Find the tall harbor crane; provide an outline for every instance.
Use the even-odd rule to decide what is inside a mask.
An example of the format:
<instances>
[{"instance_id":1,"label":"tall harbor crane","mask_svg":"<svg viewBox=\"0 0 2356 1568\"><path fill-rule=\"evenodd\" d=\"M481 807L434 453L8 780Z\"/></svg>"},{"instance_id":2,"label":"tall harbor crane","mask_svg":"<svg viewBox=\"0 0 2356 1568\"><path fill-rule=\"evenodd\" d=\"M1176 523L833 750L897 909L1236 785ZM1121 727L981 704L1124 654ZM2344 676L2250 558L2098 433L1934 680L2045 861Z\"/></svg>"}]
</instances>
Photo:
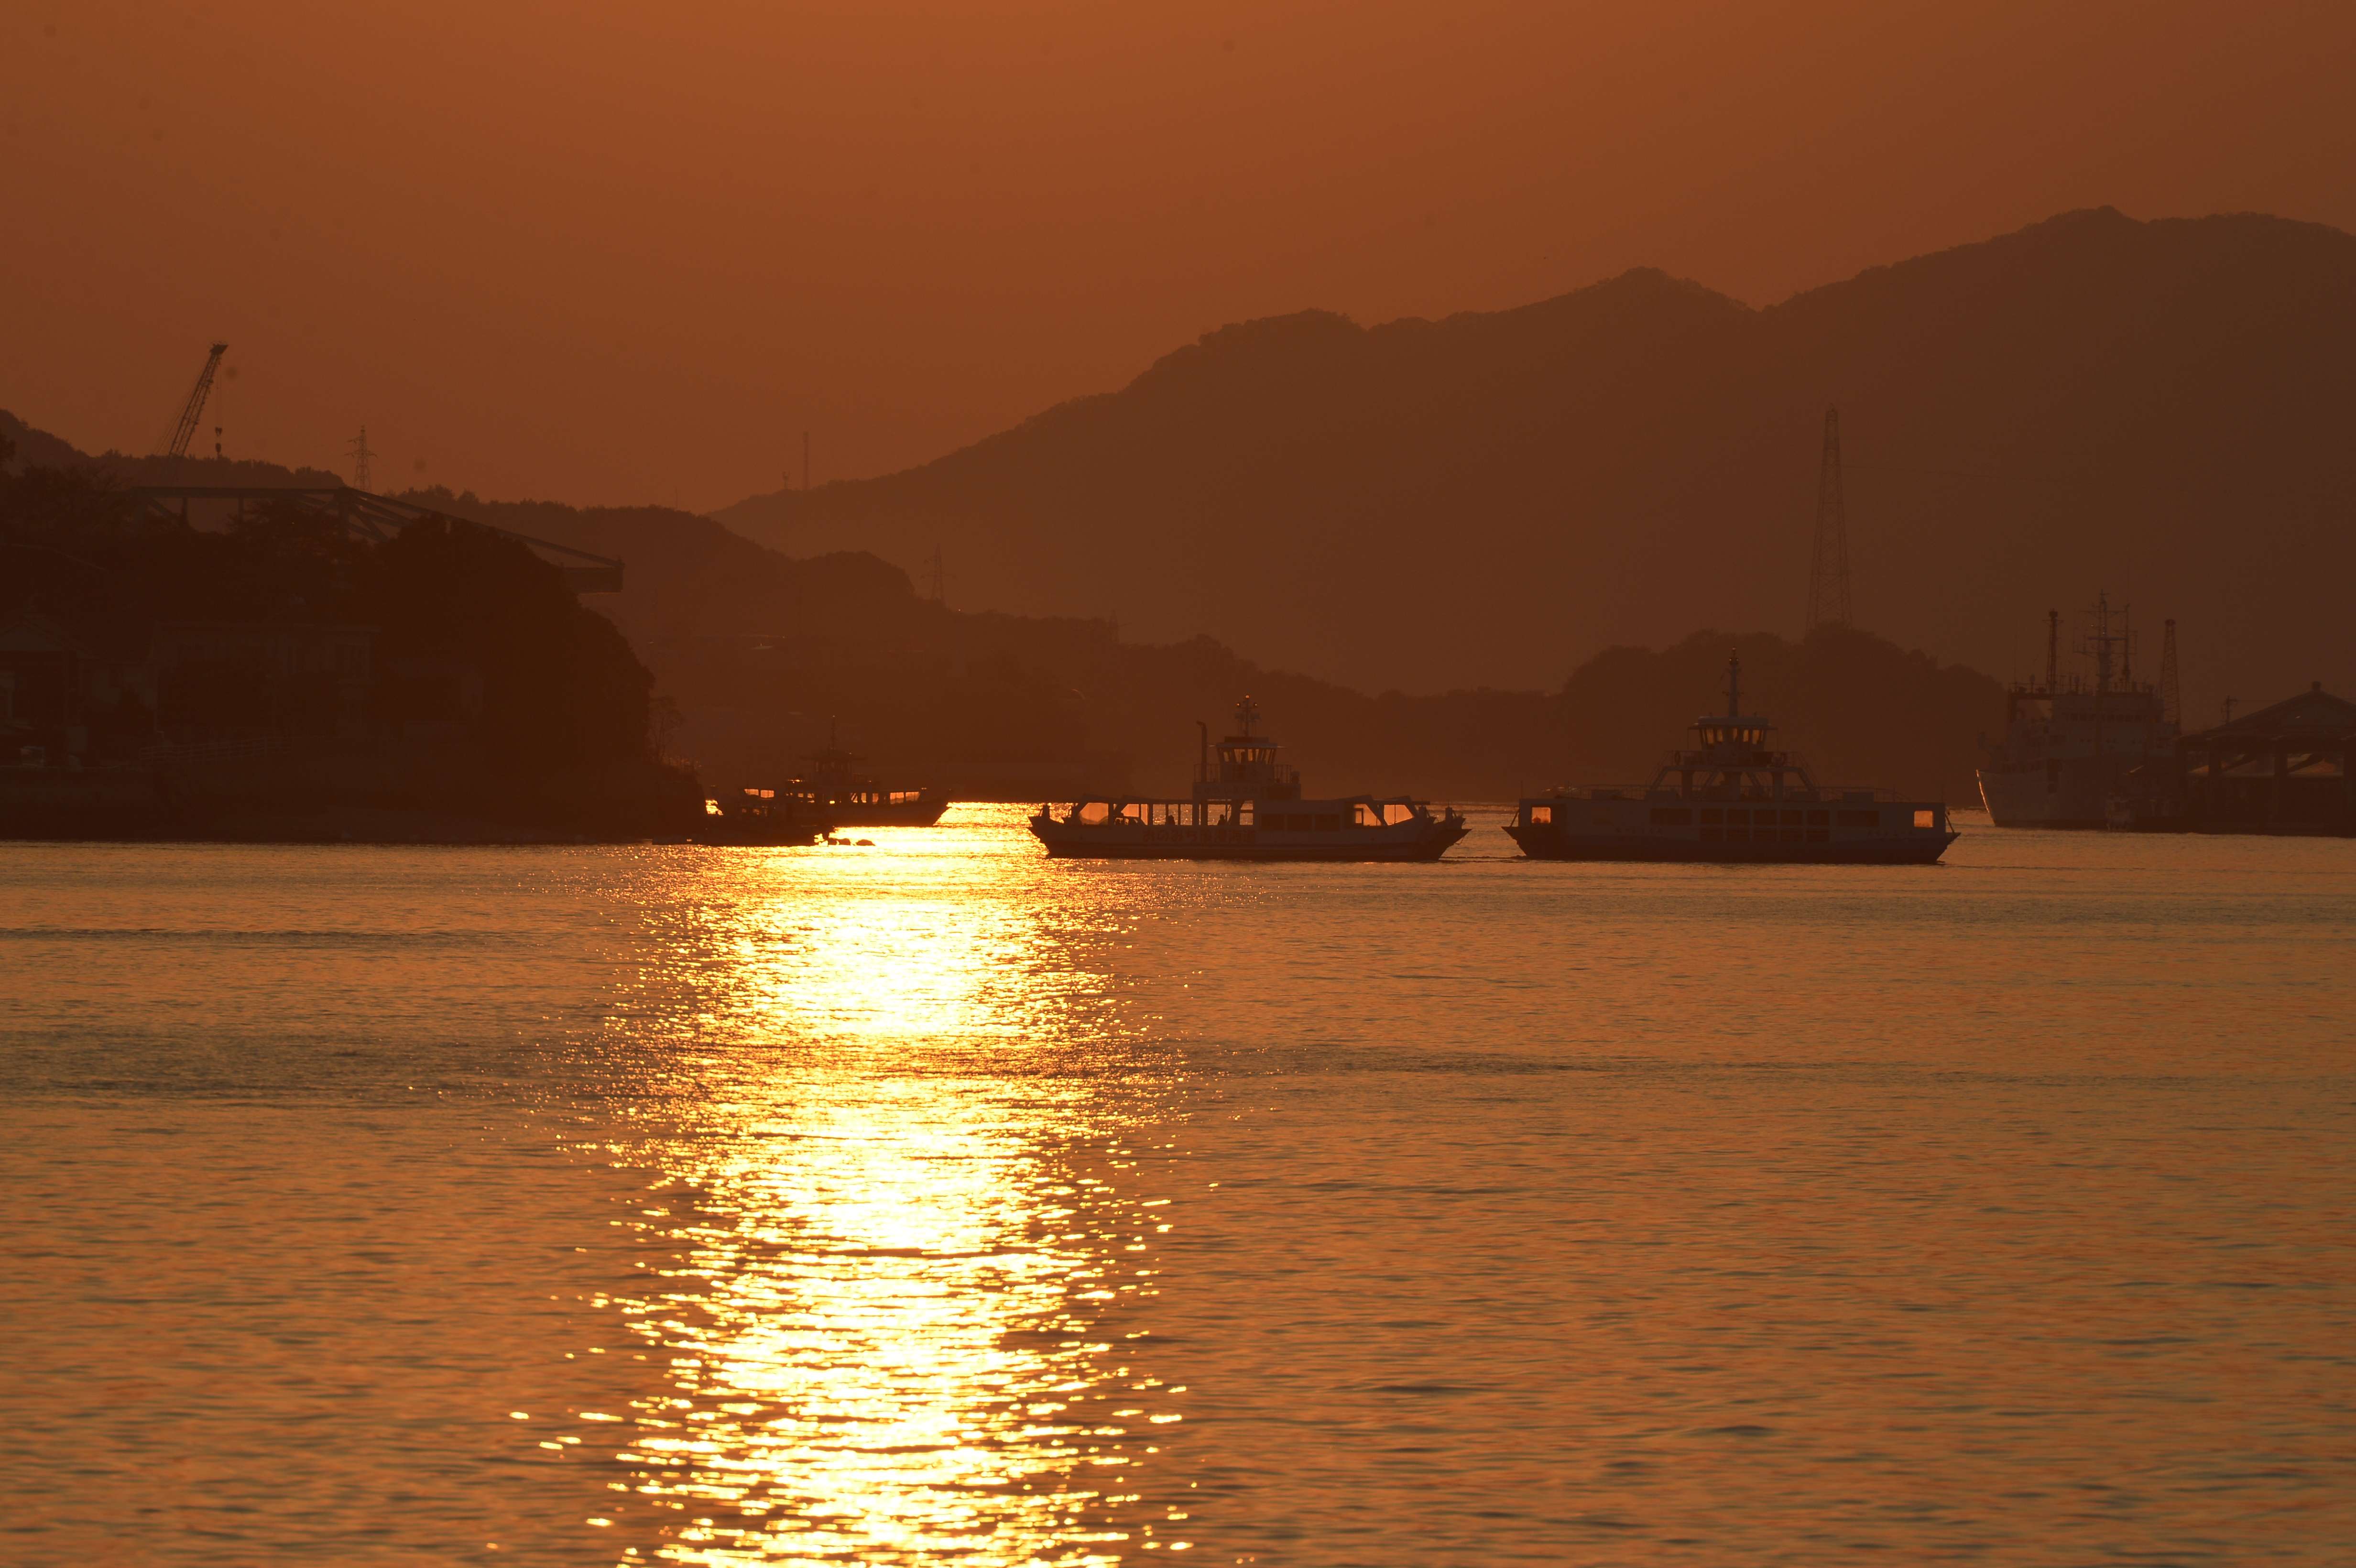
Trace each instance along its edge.
<instances>
[{"instance_id":1,"label":"tall harbor crane","mask_svg":"<svg viewBox=\"0 0 2356 1568\"><path fill-rule=\"evenodd\" d=\"M214 343L166 446L166 455L176 458L184 457L197 430L218 369L228 347L227 343Z\"/></svg>"}]
</instances>

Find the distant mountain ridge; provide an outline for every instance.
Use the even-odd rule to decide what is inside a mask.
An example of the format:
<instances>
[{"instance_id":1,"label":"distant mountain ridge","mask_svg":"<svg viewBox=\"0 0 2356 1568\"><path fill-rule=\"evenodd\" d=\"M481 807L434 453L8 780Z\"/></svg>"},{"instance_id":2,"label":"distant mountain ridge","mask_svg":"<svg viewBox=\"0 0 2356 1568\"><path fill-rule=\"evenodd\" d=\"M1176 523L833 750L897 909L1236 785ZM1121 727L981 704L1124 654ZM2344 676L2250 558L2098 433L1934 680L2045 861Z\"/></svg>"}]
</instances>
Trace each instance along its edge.
<instances>
[{"instance_id":1,"label":"distant mountain ridge","mask_svg":"<svg viewBox=\"0 0 2356 1568\"><path fill-rule=\"evenodd\" d=\"M1141 640L1208 634L1281 665L1365 689L1554 686L1571 667L1612 644L1665 645L1703 624L1798 629L1804 601L1823 411L1841 407L1858 624L1987 669L2026 672L2041 662L2044 610L2080 611L2100 589L2136 604L2146 669L2157 669L2161 618L2180 622L2189 702L2201 719L2217 698L2356 680L2340 604L2356 543L2356 243L2335 229L2251 215L2140 222L2104 208L1880 268L1760 310L1650 269L1515 310L1364 326L1320 311L1226 326L1158 360L1121 390L1072 400L933 463L890 476L751 498L716 514L735 529L798 554L862 548L913 571L941 550L954 603L1021 613L1115 614Z\"/></svg>"},{"instance_id":2,"label":"distant mountain ridge","mask_svg":"<svg viewBox=\"0 0 2356 1568\"><path fill-rule=\"evenodd\" d=\"M1121 639L1109 621L959 612L918 596L905 571L863 553L791 559L701 517L659 507L594 507L494 500L434 488L402 497L441 511L625 560L624 591L584 601L617 624L657 679L665 750L696 763L713 788L788 775L809 750L836 739L870 756L884 775L927 782L961 798L1026 798L1123 787L1183 793L1196 760L1196 720L1220 724L1237 696L1252 693L1306 776L1333 789L1402 789L1453 800L1495 799L1561 780L1639 784L1692 712L1712 702L1730 648L1742 653L1748 689L1829 778L1879 783L1965 803L1973 798L1974 736L2000 721L2002 692L1991 678L1865 635L1827 630L1796 645L1772 635L1697 633L1658 653L1617 646L1594 656L1558 688L1375 695L1252 662L1206 636L1152 645ZM170 460L88 459L63 442L16 423L0 425L44 466L93 464L113 484L151 476ZM180 483L334 484L334 475L189 458L160 475Z\"/></svg>"}]
</instances>

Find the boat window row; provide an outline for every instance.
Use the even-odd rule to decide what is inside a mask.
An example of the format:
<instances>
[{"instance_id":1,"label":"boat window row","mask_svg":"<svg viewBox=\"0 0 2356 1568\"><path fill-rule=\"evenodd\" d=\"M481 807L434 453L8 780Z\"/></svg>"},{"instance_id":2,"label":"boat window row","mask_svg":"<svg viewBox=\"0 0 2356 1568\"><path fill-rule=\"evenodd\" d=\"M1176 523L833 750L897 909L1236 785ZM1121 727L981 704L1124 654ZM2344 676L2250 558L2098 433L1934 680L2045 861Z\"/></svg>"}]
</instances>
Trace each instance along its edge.
<instances>
[{"instance_id":1,"label":"boat window row","mask_svg":"<svg viewBox=\"0 0 2356 1568\"><path fill-rule=\"evenodd\" d=\"M1656 807L1649 814L1652 824L1660 826L1746 827L1762 826L1812 827L1875 827L1880 826L1880 813L1869 810L1789 809Z\"/></svg>"},{"instance_id":2,"label":"boat window row","mask_svg":"<svg viewBox=\"0 0 2356 1568\"><path fill-rule=\"evenodd\" d=\"M1418 814L1413 801L1400 799L1388 801L1351 801L1346 811L1256 811L1257 803L1249 800L1167 801L1082 801L1071 806L1064 820L1087 826L1124 824L1152 827L1253 827L1269 831L1333 832L1349 827L1379 828L1407 823Z\"/></svg>"}]
</instances>

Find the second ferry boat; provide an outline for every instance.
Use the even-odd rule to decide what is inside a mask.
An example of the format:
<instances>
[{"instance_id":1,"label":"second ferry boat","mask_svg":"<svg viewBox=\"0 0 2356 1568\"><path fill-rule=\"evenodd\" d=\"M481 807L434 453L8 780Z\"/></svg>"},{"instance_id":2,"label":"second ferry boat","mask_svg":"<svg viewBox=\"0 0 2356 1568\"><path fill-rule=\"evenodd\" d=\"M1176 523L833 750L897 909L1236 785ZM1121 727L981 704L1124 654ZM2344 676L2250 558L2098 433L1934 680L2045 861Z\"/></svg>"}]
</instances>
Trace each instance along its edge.
<instances>
[{"instance_id":1,"label":"second ferry boat","mask_svg":"<svg viewBox=\"0 0 2356 1568\"><path fill-rule=\"evenodd\" d=\"M1069 803L1062 816L1044 805L1028 824L1051 857L1279 860L1433 861L1466 834L1466 823L1452 807L1435 816L1425 801L1365 795L1306 800L1296 770L1277 760L1278 743L1257 731L1259 714L1248 696L1236 708L1237 731L1212 746L1205 725L1197 777L1191 797L1181 800L1099 796Z\"/></svg>"},{"instance_id":2,"label":"second ferry boat","mask_svg":"<svg viewBox=\"0 0 2356 1568\"><path fill-rule=\"evenodd\" d=\"M1729 656L1726 713L1695 720L1699 749L1675 752L1643 789L1566 789L1520 801L1515 821L1505 828L1530 859L1552 859L1886 864L1935 863L1954 837L1944 803L1899 801L1876 789L1823 788L1793 753L1767 748L1772 723L1740 710L1739 657Z\"/></svg>"}]
</instances>

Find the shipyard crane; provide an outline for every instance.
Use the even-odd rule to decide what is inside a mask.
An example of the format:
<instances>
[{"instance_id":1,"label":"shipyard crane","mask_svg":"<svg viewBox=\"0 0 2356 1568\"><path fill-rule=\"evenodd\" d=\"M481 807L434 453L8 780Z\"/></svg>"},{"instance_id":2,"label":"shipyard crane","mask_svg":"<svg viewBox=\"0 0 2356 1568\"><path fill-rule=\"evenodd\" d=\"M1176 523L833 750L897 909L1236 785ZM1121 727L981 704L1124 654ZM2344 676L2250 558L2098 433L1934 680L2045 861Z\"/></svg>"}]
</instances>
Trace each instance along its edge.
<instances>
[{"instance_id":1,"label":"shipyard crane","mask_svg":"<svg viewBox=\"0 0 2356 1568\"><path fill-rule=\"evenodd\" d=\"M166 446L166 455L175 458L184 457L197 429L217 372L229 346L225 343L214 343Z\"/></svg>"}]
</instances>

